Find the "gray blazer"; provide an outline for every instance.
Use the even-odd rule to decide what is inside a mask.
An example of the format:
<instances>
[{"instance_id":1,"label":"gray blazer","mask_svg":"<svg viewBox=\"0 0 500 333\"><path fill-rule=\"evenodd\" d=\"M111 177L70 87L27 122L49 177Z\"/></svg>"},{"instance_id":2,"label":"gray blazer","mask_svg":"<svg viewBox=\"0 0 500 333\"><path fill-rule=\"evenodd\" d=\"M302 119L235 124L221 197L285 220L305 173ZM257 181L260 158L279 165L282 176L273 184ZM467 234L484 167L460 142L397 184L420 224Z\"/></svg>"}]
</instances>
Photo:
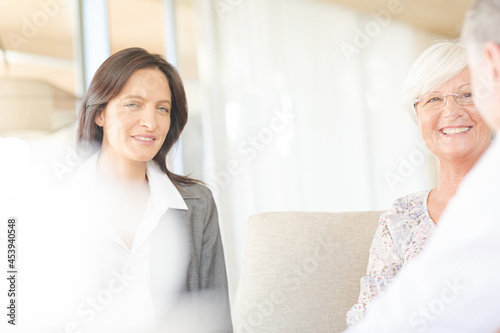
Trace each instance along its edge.
<instances>
[{"instance_id":1,"label":"gray blazer","mask_svg":"<svg viewBox=\"0 0 500 333\"><path fill-rule=\"evenodd\" d=\"M204 306L198 307L198 319L203 321L203 316L209 316L211 322L215 321L219 323L217 328L207 328L207 332L233 332L232 328L225 263L224 255L219 226L217 209L211 191L205 186L198 184L184 186L178 186L179 191L188 207L188 210L173 210L177 217L182 220L188 234L190 250L190 260L185 281L184 290L195 299L203 299ZM207 302L210 306L207 310Z\"/></svg>"}]
</instances>

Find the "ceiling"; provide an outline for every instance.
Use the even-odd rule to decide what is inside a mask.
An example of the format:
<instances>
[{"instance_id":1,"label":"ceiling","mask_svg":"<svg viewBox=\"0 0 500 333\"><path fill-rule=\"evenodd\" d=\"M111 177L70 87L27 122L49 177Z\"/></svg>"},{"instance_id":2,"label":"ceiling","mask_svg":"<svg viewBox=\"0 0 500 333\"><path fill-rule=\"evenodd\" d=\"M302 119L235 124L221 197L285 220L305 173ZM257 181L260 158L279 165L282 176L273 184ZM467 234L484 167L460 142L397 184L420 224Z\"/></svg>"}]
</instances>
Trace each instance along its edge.
<instances>
[{"instance_id":1,"label":"ceiling","mask_svg":"<svg viewBox=\"0 0 500 333\"><path fill-rule=\"evenodd\" d=\"M398 21L407 23L417 28L429 31L434 34L450 38L455 38L459 36L460 28L462 24L465 12L471 7L475 0L378 0L321 0L334 3L368 13L370 13L393 8L394 13L391 17Z\"/></svg>"},{"instance_id":2,"label":"ceiling","mask_svg":"<svg viewBox=\"0 0 500 333\"><path fill-rule=\"evenodd\" d=\"M34 77L46 80L68 91L74 90L74 74L72 68L68 68L67 61L73 60L73 46L76 24L74 17L76 1L71 0L65 5L58 5L57 0L50 1L30 0L0 0L0 41L5 49L26 53L52 57L58 59L66 59L65 66L58 68L47 66L28 66L24 64L12 64L7 72L3 65L3 61L0 61L0 77L9 75L17 77ZM309 0L313 1L326 1L368 13L389 9L390 4L396 4L400 12L391 15L391 19L407 23L436 35L448 37L457 37L466 11L475 0L322 0ZM111 50L115 51L130 46L140 46L154 52L163 53L164 43L162 20L162 0L108 0L110 27ZM176 17L179 69L183 77L194 79L198 77L196 53L196 17L192 4L195 0L176 0ZM42 4L57 4L47 7Z\"/></svg>"},{"instance_id":3,"label":"ceiling","mask_svg":"<svg viewBox=\"0 0 500 333\"><path fill-rule=\"evenodd\" d=\"M72 47L75 24L73 17L75 1L70 1L68 5L58 5L51 8L41 6L42 3L59 3L55 1L22 0L0 0L0 37L4 47L20 51L70 59L72 58ZM408 0L320 0L334 3L368 13L388 9L391 3L399 4L398 8L401 12L392 16L396 20L401 21L442 36L458 35L465 11L471 6L474 0L420 0L416 1ZM119 49L131 43L140 43L157 52L161 51L163 46L162 23L162 9L161 0L108 0L110 17L110 34L113 49ZM177 0L178 8L176 13L178 22L182 22L193 19L188 17L192 1L184 0ZM50 14L50 19L45 23L43 19L43 12ZM24 32L33 32L31 36L23 37ZM39 18L41 28L34 25Z\"/></svg>"}]
</instances>

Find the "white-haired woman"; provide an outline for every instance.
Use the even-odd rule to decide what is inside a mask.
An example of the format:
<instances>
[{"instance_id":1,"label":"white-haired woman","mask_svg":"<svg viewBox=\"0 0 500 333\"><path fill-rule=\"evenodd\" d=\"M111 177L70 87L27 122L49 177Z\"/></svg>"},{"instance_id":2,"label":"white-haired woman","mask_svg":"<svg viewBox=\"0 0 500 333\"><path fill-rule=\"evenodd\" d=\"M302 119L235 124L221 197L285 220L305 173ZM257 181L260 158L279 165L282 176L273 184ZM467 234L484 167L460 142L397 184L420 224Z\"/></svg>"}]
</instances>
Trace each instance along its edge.
<instances>
[{"instance_id":1,"label":"white-haired woman","mask_svg":"<svg viewBox=\"0 0 500 333\"><path fill-rule=\"evenodd\" d=\"M478 113L472 101L471 81L465 48L456 42L442 41L428 48L414 63L406 79L405 90L406 109L412 114L418 126L424 142L436 158L438 170L438 184L435 188L407 195L396 200L391 208L380 216L379 224L370 249L370 255L366 275L361 278L361 286L358 302L348 312L346 316L347 327L351 327L363 318L371 300L380 293L401 268L418 255L429 237L433 234L442 212L463 178L491 143L492 133Z\"/></svg>"}]
</instances>

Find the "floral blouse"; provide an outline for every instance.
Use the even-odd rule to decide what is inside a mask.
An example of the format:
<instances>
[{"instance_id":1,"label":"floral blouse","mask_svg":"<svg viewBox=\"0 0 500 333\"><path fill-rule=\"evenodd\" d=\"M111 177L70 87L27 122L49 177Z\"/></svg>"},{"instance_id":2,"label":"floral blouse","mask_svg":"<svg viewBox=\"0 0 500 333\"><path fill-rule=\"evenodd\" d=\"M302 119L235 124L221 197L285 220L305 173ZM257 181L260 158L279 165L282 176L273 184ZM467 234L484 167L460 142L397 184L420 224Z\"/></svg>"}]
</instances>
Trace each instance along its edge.
<instances>
[{"instance_id":1,"label":"floral blouse","mask_svg":"<svg viewBox=\"0 0 500 333\"><path fill-rule=\"evenodd\" d=\"M347 327L352 327L363 318L370 301L381 292L402 267L419 254L428 239L433 233L436 227L428 212L427 201L430 189L405 196L396 200L391 209L381 215L378 228L375 234L370 250L369 260L366 275L361 278L361 284L358 302L348 312L346 316Z\"/></svg>"}]
</instances>

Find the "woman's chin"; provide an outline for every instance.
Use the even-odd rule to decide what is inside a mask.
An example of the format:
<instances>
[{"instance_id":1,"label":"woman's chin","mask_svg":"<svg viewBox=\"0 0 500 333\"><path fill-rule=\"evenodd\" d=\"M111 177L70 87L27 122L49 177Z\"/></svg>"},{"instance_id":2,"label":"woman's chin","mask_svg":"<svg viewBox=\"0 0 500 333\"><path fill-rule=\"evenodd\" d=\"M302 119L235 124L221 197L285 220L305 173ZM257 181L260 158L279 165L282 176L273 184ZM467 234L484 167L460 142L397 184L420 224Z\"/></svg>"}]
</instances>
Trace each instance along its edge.
<instances>
[{"instance_id":1,"label":"woman's chin","mask_svg":"<svg viewBox=\"0 0 500 333\"><path fill-rule=\"evenodd\" d=\"M469 147L462 147L462 149L455 147L454 148L442 153L441 155L441 159L450 160L456 160L473 159L477 159L477 154L474 154L474 149L473 149Z\"/></svg>"},{"instance_id":2,"label":"woman's chin","mask_svg":"<svg viewBox=\"0 0 500 333\"><path fill-rule=\"evenodd\" d=\"M151 161L154 157L154 155L150 156L149 155L147 156L141 156L136 159L137 161L146 162Z\"/></svg>"},{"instance_id":3,"label":"woman's chin","mask_svg":"<svg viewBox=\"0 0 500 333\"><path fill-rule=\"evenodd\" d=\"M136 154L131 154L127 157L131 160L139 162L146 162L152 160L155 156L157 154L147 153L134 153Z\"/></svg>"}]
</instances>

